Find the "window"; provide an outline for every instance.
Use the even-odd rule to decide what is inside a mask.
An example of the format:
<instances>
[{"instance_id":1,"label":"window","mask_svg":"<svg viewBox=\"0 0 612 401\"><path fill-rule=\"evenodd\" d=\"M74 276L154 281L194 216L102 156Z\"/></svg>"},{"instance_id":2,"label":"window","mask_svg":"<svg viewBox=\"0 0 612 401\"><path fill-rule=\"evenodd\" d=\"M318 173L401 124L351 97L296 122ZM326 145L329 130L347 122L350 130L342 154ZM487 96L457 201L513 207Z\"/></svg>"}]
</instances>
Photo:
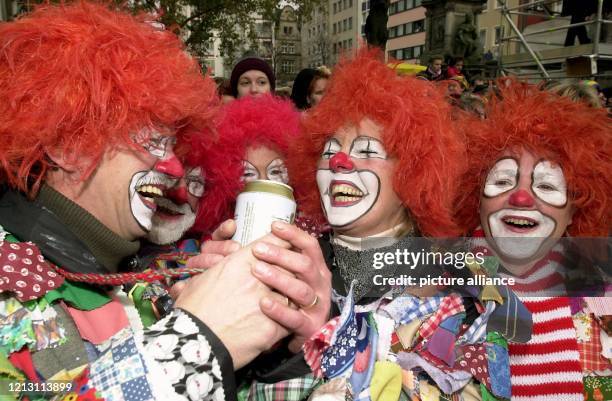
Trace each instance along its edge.
<instances>
[{"instance_id":1,"label":"window","mask_svg":"<svg viewBox=\"0 0 612 401\"><path fill-rule=\"evenodd\" d=\"M283 60L281 63L281 72L284 73L291 74L289 73L294 73L295 69L295 62L292 60Z\"/></svg>"},{"instance_id":2,"label":"window","mask_svg":"<svg viewBox=\"0 0 612 401\"><path fill-rule=\"evenodd\" d=\"M337 32L337 26L335 22L333 25L333 34L336 34Z\"/></svg>"},{"instance_id":3,"label":"window","mask_svg":"<svg viewBox=\"0 0 612 401\"><path fill-rule=\"evenodd\" d=\"M413 33L416 33L424 31L425 20L420 20L418 21L414 21L413 24Z\"/></svg>"},{"instance_id":4,"label":"window","mask_svg":"<svg viewBox=\"0 0 612 401\"><path fill-rule=\"evenodd\" d=\"M353 45L352 44L352 39L349 39L348 42L348 48L351 49L352 49Z\"/></svg>"},{"instance_id":5,"label":"window","mask_svg":"<svg viewBox=\"0 0 612 401\"><path fill-rule=\"evenodd\" d=\"M347 7L347 0L343 0L343 9L346 9Z\"/></svg>"},{"instance_id":6,"label":"window","mask_svg":"<svg viewBox=\"0 0 612 401\"><path fill-rule=\"evenodd\" d=\"M406 4L404 0L401 0L397 2L397 7L396 12L401 12L405 10L406 8Z\"/></svg>"},{"instance_id":7,"label":"window","mask_svg":"<svg viewBox=\"0 0 612 401\"><path fill-rule=\"evenodd\" d=\"M333 5L333 12L334 14L337 13L337 5L335 2Z\"/></svg>"},{"instance_id":8,"label":"window","mask_svg":"<svg viewBox=\"0 0 612 401\"><path fill-rule=\"evenodd\" d=\"M347 29L347 19L344 19L343 22L343 31L346 31Z\"/></svg>"},{"instance_id":9,"label":"window","mask_svg":"<svg viewBox=\"0 0 612 401\"><path fill-rule=\"evenodd\" d=\"M500 26L496 26L498 27L495 27L495 40L494 44L497 45L500 43L502 31Z\"/></svg>"},{"instance_id":10,"label":"window","mask_svg":"<svg viewBox=\"0 0 612 401\"><path fill-rule=\"evenodd\" d=\"M287 52L291 54L294 54L295 52L295 44L293 43L291 43L287 45Z\"/></svg>"},{"instance_id":11,"label":"window","mask_svg":"<svg viewBox=\"0 0 612 401\"><path fill-rule=\"evenodd\" d=\"M348 29L351 30L352 30L352 17L350 17L348 21Z\"/></svg>"},{"instance_id":12,"label":"window","mask_svg":"<svg viewBox=\"0 0 612 401\"><path fill-rule=\"evenodd\" d=\"M407 24L404 24L397 26L397 36L404 36L406 32L405 33L405 28Z\"/></svg>"},{"instance_id":13,"label":"window","mask_svg":"<svg viewBox=\"0 0 612 401\"><path fill-rule=\"evenodd\" d=\"M415 0L414 3L414 7L417 8L415 7L420 7L422 3L422 0Z\"/></svg>"},{"instance_id":14,"label":"window","mask_svg":"<svg viewBox=\"0 0 612 401\"><path fill-rule=\"evenodd\" d=\"M486 49L487 45L487 29L481 29L479 33L479 36L480 42Z\"/></svg>"},{"instance_id":15,"label":"window","mask_svg":"<svg viewBox=\"0 0 612 401\"><path fill-rule=\"evenodd\" d=\"M284 26L283 29L284 34L289 35L293 34L292 33L292 27L288 26Z\"/></svg>"},{"instance_id":16,"label":"window","mask_svg":"<svg viewBox=\"0 0 612 401\"><path fill-rule=\"evenodd\" d=\"M361 34L362 36L365 35L365 24L362 24L361 27Z\"/></svg>"},{"instance_id":17,"label":"window","mask_svg":"<svg viewBox=\"0 0 612 401\"><path fill-rule=\"evenodd\" d=\"M352 8L353 4L353 0L349 0L349 5L348 3L349 8Z\"/></svg>"},{"instance_id":18,"label":"window","mask_svg":"<svg viewBox=\"0 0 612 401\"><path fill-rule=\"evenodd\" d=\"M336 43L333 43L333 54L337 54L337 47Z\"/></svg>"}]
</instances>

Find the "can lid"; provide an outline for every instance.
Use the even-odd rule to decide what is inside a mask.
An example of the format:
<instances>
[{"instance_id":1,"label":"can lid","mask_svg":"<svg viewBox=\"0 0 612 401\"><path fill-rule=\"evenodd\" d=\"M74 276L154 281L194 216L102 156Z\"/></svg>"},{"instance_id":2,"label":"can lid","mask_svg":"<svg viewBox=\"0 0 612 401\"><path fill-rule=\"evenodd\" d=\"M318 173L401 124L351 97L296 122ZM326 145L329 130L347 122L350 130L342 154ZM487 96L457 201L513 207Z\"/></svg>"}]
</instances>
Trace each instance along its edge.
<instances>
[{"instance_id":1,"label":"can lid","mask_svg":"<svg viewBox=\"0 0 612 401\"><path fill-rule=\"evenodd\" d=\"M288 185L281 183L273 181L267 180L254 180L246 184L242 192L261 192L272 193L283 196L289 198L293 200L294 198L293 193L293 189Z\"/></svg>"}]
</instances>

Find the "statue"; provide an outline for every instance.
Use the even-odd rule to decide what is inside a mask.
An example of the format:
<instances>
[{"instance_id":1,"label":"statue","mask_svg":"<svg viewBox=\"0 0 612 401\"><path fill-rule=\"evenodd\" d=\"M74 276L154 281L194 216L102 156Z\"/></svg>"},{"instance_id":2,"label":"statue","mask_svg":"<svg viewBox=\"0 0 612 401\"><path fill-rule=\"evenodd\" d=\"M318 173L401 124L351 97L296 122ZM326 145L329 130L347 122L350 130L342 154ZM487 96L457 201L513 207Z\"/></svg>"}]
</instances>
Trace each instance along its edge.
<instances>
[{"instance_id":1,"label":"statue","mask_svg":"<svg viewBox=\"0 0 612 401\"><path fill-rule=\"evenodd\" d=\"M365 32L367 43L371 46L380 47L384 51L388 37L387 25L388 17L388 0L372 0L369 13L365 23Z\"/></svg>"},{"instance_id":2,"label":"statue","mask_svg":"<svg viewBox=\"0 0 612 401\"><path fill-rule=\"evenodd\" d=\"M463 57L466 61L477 62L480 57L480 45L478 32L476 27L474 24L474 17L472 13L467 13L464 22L457 27L453 42L453 54L459 57Z\"/></svg>"}]
</instances>

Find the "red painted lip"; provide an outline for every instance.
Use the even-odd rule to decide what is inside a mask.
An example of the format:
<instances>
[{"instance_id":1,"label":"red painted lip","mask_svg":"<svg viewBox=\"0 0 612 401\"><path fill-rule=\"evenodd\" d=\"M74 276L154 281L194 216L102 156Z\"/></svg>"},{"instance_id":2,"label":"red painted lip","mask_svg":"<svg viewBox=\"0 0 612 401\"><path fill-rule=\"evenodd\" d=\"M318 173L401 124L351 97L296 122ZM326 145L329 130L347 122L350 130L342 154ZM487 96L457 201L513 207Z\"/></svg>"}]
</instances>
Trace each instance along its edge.
<instances>
[{"instance_id":1,"label":"red painted lip","mask_svg":"<svg viewBox=\"0 0 612 401\"><path fill-rule=\"evenodd\" d=\"M509 230L513 232L522 234L531 232L538 228L539 224L536 220L530 218L519 216L508 215L501 218L501 219L504 224L507 228ZM520 219L528 221L535 224L533 226L525 227L521 227L505 222L510 219Z\"/></svg>"},{"instance_id":2,"label":"red painted lip","mask_svg":"<svg viewBox=\"0 0 612 401\"><path fill-rule=\"evenodd\" d=\"M330 182L329 191L331 202L332 207L345 207L354 205L358 203L362 200L363 196L359 197L354 201L342 201L336 200L335 196L332 195L332 188L337 185L346 185L356 189L361 192L361 190L350 181L338 180L334 180Z\"/></svg>"}]
</instances>

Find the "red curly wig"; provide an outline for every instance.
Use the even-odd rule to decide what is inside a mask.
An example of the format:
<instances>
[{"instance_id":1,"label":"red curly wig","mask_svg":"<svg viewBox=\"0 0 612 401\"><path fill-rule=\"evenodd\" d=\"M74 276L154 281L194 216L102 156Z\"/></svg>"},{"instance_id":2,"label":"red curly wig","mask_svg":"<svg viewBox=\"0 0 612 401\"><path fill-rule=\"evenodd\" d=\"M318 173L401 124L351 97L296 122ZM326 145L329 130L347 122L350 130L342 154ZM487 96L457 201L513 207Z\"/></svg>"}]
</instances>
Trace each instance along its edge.
<instances>
[{"instance_id":1,"label":"red curly wig","mask_svg":"<svg viewBox=\"0 0 612 401\"><path fill-rule=\"evenodd\" d=\"M193 166L201 166L205 172L206 187L193 230L198 232L207 233L217 227L220 222L232 216L234 209L234 202L243 185L240 179L243 173L243 161L246 156L247 148L265 146L278 152L285 158L290 141L298 135L300 114L294 109L292 102L269 95L257 97L245 97L231 102L223 108L217 129L218 141L210 146L205 139L192 142L190 151L186 160L187 164Z\"/></svg>"},{"instance_id":2,"label":"red curly wig","mask_svg":"<svg viewBox=\"0 0 612 401\"><path fill-rule=\"evenodd\" d=\"M154 28L150 16L143 15L136 17L115 10L110 6L80 1L69 5L42 5L31 14L14 22L0 24L0 161L1 178L11 186L34 196L52 164L47 155L51 152L62 152L69 161L84 160L88 163L81 179L86 179L95 168L105 151L127 146L144 151L131 141L131 135L145 128L163 127L178 130L212 125L217 101L214 82L202 75L197 62L184 51L184 46L174 34Z\"/></svg>"},{"instance_id":3,"label":"red curly wig","mask_svg":"<svg viewBox=\"0 0 612 401\"><path fill-rule=\"evenodd\" d=\"M358 52L353 59L344 59L335 69L326 93L319 105L308 112L303 120L302 135L291 149L291 154L288 159L289 177L296 191L298 203L306 215L316 219L323 219L316 179L317 163L321 156L325 142L341 127L351 124L356 124L367 117L383 127L383 141L388 154L398 161L394 174L394 189L412 217L422 234L432 236L451 236L459 230L452 218L453 202L465 164L463 144L456 135L450 116L450 107L440 93L431 83L413 77L399 76L380 61L379 50L363 49Z\"/></svg>"},{"instance_id":4,"label":"red curly wig","mask_svg":"<svg viewBox=\"0 0 612 401\"><path fill-rule=\"evenodd\" d=\"M607 236L611 228L612 204L612 128L605 112L540 89L536 86L514 80L505 79L498 82L499 96L491 98L486 108L487 120L462 120L467 143L469 169L463 180L464 192L459 196L457 216L467 234L480 224L478 213L482 187L489 171L504 151L519 152L523 149L558 164L563 170L568 188L568 196L575 209L572 224L567 228L571 236Z\"/></svg>"}]
</instances>

